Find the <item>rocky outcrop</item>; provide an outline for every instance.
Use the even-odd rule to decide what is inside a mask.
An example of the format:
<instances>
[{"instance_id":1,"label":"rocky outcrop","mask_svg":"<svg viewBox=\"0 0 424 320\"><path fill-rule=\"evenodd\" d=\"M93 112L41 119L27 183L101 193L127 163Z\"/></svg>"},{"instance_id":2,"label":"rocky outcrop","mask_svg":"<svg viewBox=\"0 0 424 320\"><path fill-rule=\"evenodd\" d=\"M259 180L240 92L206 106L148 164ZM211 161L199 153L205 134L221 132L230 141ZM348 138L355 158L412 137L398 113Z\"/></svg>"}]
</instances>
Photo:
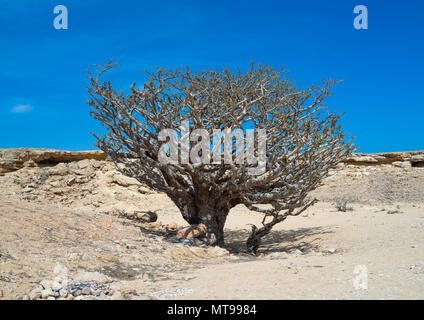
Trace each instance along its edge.
<instances>
[{"instance_id":1,"label":"rocky outcrop","mask_svg":"<svg viewBox=\"0 0 424 320\"><path fill-rule=\"evenodd\" d=\"M100 160L106 160L107 156L104 152L99 150L81 151L68 151L51 149L35 148L12 148L10 149L0 149L0 175L9 172L15 171L26 166L28 167L46 164L52 164L64 162L71 162L89 159ZM343 161L345 164L362 165L373 165L392 164L399 167L405 167L409 166L418 167L424 167L424 151L412 151L408 152L396 152L368 154L364 153L357 153ZM125 186L137 185L139 183L134 179L122 176L116 176L114 182L120 185Z\"/></svg>"},{"instance_id":2,"label":"rocky outcrop","mask_svg":"<svg viewBox=\"0 0 424 320\"><path fill-rule=\"evenodd\" d=\"M68 151L51 149L37 148L13 148L9 149L0 149L0 175L17 170L25 166L33 166L37 164L67 162L78 161L87 159L104 160L107 158L106 154L100 150L80 151Z\"/></svg>"},{"instance_id":3,"label":"rocky outcrop","mask_svg":"<svg viewBox=\"0 0 424 320\"><path fill-rule=\"evenodd\" d=\"M402 166L401 162L405 166L409 165L419 167L424 166L424 151L411 151L409 152L399 152L379 153L369 154L361 153L357 153L343 162L347 164L362 165L373 165L392 164L396 166Z\"/></svg>"}]
</instances>

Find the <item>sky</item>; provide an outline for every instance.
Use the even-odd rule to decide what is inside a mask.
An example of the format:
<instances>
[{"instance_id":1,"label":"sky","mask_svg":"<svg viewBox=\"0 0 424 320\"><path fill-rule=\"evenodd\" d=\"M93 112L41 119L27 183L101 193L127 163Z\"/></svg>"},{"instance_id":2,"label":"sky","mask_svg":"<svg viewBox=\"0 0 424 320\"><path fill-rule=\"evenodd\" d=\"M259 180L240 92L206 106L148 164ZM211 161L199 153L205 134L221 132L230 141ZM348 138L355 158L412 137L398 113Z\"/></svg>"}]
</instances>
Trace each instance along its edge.
<instances>
[{"instance_id":1,"label":"sky","mask_svg":"<svg viewBox=\"0 0 424 320\"><path fill-rule=\"evenodd\" d=\"M140 70L150 70L157 66L165 68L188 66L194 70L232 68L248 69L251 61L287 69L287 76L302 89L330 78L344 80L335 87L333 96L327 99L328 108L345 114L341 122L346 132L353 136L360 153L424 150L424 1L307 0L249 1L225 0L196 1L64 0L0 0L0 148L24 147L51 148L70 150L95 150L95 139L90 132L103 133L100 123L90 117L90 108L87 104L87 70L97 63L103 63L113 58L121 65L107 76L118 89L127 89L135 81L142 82L144 77ZM365 5L368 10L368 29L355 30L353 22L357 15L353 12L356 5ZM68 29L55 29L53 22L57 14L52 11L56 5L65 5L68 11Z\"/></svg>"}]
</instances>

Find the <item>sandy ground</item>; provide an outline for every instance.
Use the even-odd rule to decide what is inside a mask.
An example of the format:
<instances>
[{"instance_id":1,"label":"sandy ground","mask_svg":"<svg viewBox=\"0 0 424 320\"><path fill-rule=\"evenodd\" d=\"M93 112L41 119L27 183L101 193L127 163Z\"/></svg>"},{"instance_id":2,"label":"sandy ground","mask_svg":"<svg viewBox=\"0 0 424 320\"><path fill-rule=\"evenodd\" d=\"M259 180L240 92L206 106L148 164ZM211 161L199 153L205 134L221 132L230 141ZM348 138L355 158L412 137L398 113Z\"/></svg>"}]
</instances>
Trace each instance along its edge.
<instances>
[{"instance_id":1,"label":"sandy ground","mask_svg":"<svg viewBox=\"0 0 424 320\"><path fill-rule=\"evenodd\" d=\"M338 212L331 203L319 203L298 217L292 217L276 227L273 233L267 238L258 257L253 257L242 253L249 223L260 223L260 217L241 206L232 210L227 224L226 235L227 248L231 254L210 248L195 247L169 241L163 234L143 231L136 222L110 215L89 211L83 212L50 205L37 205L8 198L0 198L0 287L2 299L26 299L29 292L42 280L54 278L53 268L59 263L69 268L69 278L78 279L82 274L106 276L115 289L113 299L424 299L424 205L400 203L374 206L353 204L351 211ZM156 203L162 223L184 223L169 201L163 195L153 195L150 203Z\"/></svg>"},{"instance_id":2,"label":"sandy ground","mask_svg":"<svg viewBox=\"0 0 424 320\"><path fill-rule=\"evenodd\" d=\"M312 195L321 201L297 217L290 217L278 226L265 238L257 256L247 255L245 245L251 222L259 226L262 216L239 206L230 211L225 230L226 248L209 248L198 242L179 241L169 226L187 226L176 208L166 196L154 192L132 179L120 175L109 161L90 159L60 162L54 161L25 162L0 176L0 299L34 299L47 290L46 298L74 299L424 299L424 168L422 161L414 164L408 160L387 163L388 159L399 154L389 154L386 158L376 155L362 157L381 161L362 164L351 164L340 170L335 170ZM157 211L159 222L148 228L139 221L133 219L136 209ZM72 296L52 294L48 289L59 285L72 291ZM345 212L338 211L333 203L346 199L349 210ZM3 166L19 161L3 159Z\"/></svg>"}]
</instances>

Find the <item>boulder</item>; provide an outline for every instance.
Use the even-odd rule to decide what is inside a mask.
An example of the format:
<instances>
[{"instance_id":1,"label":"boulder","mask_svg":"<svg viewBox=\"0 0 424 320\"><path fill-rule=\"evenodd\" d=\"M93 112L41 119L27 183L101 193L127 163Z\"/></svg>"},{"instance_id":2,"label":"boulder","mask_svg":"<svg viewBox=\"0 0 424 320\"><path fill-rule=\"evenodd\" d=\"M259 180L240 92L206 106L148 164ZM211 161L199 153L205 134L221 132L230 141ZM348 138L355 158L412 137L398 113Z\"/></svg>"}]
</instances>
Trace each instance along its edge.
<instances>
[{"instance_id":1,"label":"boulder","mask_svg":"<svg viewBox=\"0 0 424 320\"><path fill-rule=\"evenodd\" d=\"M141 185L139 181L134 178L128 177L121 174L117 174L112 177L112 182L114 182L121 186L128 187L134 185L140 186Z\"/></svg>"}]
</instances>

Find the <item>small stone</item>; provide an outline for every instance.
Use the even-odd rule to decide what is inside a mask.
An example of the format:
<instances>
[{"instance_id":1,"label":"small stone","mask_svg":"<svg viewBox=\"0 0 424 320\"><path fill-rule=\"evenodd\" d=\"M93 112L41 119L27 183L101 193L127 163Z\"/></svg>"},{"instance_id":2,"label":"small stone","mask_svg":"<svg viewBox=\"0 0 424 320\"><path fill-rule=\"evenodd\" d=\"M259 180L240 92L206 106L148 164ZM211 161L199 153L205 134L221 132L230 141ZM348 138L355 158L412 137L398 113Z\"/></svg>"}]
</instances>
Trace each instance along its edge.
<instances>
[{"instance_id":1,"label":"small stone","mask_svg":"<svg viewBox=\"0 0 424 320\"><path fill-rule=\"evenodd\" d=\"M57 281L53 281L52 286L52 290L55 291L60 291L58 290L62 289L62 285L58 282Z\"/></svg>"},{"instance_id":2,"label":"small stone","mask_svg":"<svg viewBox=\"0 0 424 320\"><path fill-rule=\"evenodd\" d=\"M327 250L329 253L335 253L336 251L336 249L335 248L331 248Z\"/></svg>"},{"instance_id":3,"label":"small stone","mask_svg":"<svg viewBox=\"0 0 424 320\"><path fill-rule=\"evenodd\" d=\"M108 298L108 296L103 292L101 292L98 297L99 300L107 300Z\"/></svg>"},{"instance_id":4,"label":"small stone","mask_svg":"<svg viewBox=\"0 0 424 320\"><path fill-rule=\"evenodd\" d=\"M146 229L152 230L155 231L160 230L161 226L161 222L160 221L156 221L156 222L147 223L143 225Z\"/></svg>"},{"instance_id":5,"label":"small stone","mask_svg":"<svg viewBox=\"0 0 424 320\"><path fill-rule=\"evenodd\" d=\"M49 296L53 296L54 294L54 292L50 289L46 289L41 291L41 295L42 299L45 299L49 297Z\"/></svg>"},{"instance_id":6,"label":"small stone","mask_svg":"<svg viewBox=\"0 0 424 320\"><path fill-rule=\"evenodd\" d=\"M136 249L136 246L132 244L126 244L126 248L129 249Z\"/></svg>"},{"instance_id":7,"label":"small stone","mask_svg":"<svg viewBox=\"0 0 424 320\"><path fill-rule=\"evenodd\" d=\"M99 290L91 289L91 294L94 296L98 296L96 297L100 296L101 292L101 290Z\"/></svg>"},{"instance_id":8,"label":"small stone","mask_svg":"<svg viewBox=\"0 0 424 320\"><path fill-rule=\"evenodd\" d=\"M68 295L68 291L66 289L62 289L59 291L60 297L66 298Z\"/></svg>"},{"instance_id":9,"label":"small stone","mask_svg":"<svg viewBox=\"0 0 424 320\"><path fill-rule=\"evenodd\" d=\"M50 296L46 298L48 299L46 300L56 300L55 297Z\"/></svg>"},{"instance_id":10,"label":"small stone","mask_svg":"<svg viewBox=\"0 0 424 320\"><path fill-rule=\"evenodd\" d=\"M47 290L47 289L51 289L52 285L52 281L50 280L42 280L40 283L40 284L43 288Z\"/></svg>"},{"instance_id":11,"label":"small stone","mask_svg":"<svg viewBox=\"0 0 424 320\"><path fill-rule=\"evenodd\" d=\"M298 255L302 254L302 251L298 249L296 249L290 252L294 254L300 254Z\"/></svg>"},{"instance_id":12,"label":"small stone","mask_svg":"<svg viewBox=\"0 0 424 320\"><path fill-rule=\"evenodd\" d=\"M314 249L310 248L309 248L305 250L304 249L303 254L315 253L313 252L315 252Z\"/></svg>"},{"instance_id":13,"label":"small stone","mask_svg":"<svg viewBox=\"0 0 424 320\"><path fill-rule=\"evenodd\" d=\"M104 293L109 296L112 296L114 292L113 290L106 290Z\"/></svg>"},{"instance_id":14,"label":"small stone","mask_svg":"<svg viewBox=\"0 0 424 320\"><path fill-rule=\"evenodd\" d=\"M89 295L91 294L91 290L90 287L86 287L82 289L81 292L83 295Z\"/></svg>"},{"instance_id":15,"label":"small stone","mask_svg":"<svg viewBox=\"0 0 424 320\"><path fill-rule=\"evenodd\" d=\"M80 296L82 293L82 291L80 290L75 290L77 291L73 292L73 296L76 297Z\"/></svg>"},{"instance_id":16,"label":"small stone","mask_svg":"<svg viewBox=\"0 0 424 320\"><path fill-rule=\"evenodd\" d=\"M41 288L37 288L33 290L29 293L29 299L32 300L36 300L41 298L41 294L42 290Z\"/></svg>"}]
</instances>

